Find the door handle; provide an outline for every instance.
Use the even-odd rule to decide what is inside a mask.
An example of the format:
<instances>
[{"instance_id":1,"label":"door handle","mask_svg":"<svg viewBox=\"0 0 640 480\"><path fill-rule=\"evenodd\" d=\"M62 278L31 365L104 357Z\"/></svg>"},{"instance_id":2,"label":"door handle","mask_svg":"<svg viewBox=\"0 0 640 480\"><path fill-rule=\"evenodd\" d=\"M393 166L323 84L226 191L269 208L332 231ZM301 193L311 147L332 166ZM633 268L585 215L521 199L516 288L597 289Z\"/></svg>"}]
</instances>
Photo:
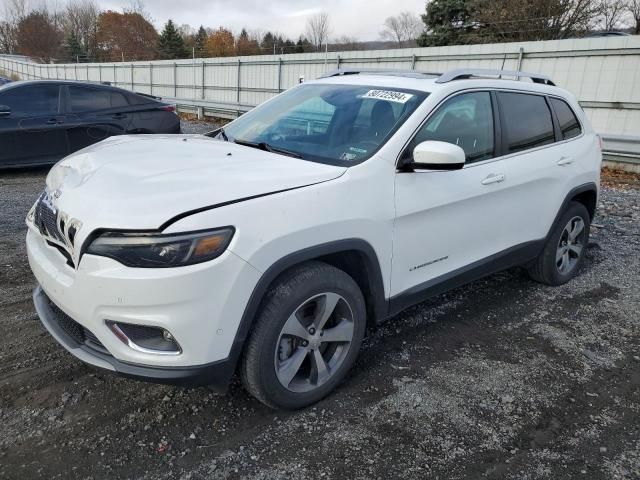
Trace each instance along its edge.
<instances>
[{"instance_id":1,"label":"door handle","mask_svg":"<svg viewBox=\"0 0 640 480\"><path fill-rule=\"evenodd\" d=\"M562 157L558 160L557 165L562 166L569 165L573 163L573 159L569 157Z\"/></svg>"},{"instance_id":2,"label":"door handle","mask_svg":"<svg viewBox=\"0 0 640 480\"><path fill-rule=\"evenodd\" d=\"M503 174L491 174L481 181L482 186L483 185L490 185L490 184L503 182L506 178L507 177Z\"/></svg>"},{"instance_id":3,"label":"door handle","mask_svg":"<svg viewBox=\"0 0 640 480\"><path fill-rule=\"evenodd\" d=\"M50 125L55 125L61 123L58 119L48 119L46 123Z\"/></svg>"},{"instance_id":4,"label":"door handle","mask_svg":"<svg viewBox=\"0 0 640 480\"><path fill-rule=\"evenodd\" d=\"M115 114L111 117L114 119L122 119L127 118L127 115L125 114L121 114L121 113L119 114Z\"/></svg>"}]
</instances>

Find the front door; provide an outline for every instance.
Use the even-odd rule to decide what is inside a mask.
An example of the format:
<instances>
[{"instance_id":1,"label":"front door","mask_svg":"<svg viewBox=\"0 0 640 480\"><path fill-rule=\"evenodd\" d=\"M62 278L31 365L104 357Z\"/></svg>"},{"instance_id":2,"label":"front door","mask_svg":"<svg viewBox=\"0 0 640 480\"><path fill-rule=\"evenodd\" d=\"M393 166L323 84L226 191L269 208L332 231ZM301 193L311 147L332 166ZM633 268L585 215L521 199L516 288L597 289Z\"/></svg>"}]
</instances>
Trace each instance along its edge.
<instances>
[{"instance_id":1,"label":"front door","mask_svg":"<svg viewBox=\"0 0 640 480\"><path fill-rule=\"evenodd\" d=\"M60 87L56 84L32 84L13 87L3 91L0 95L0 104L10 107L11 111L9 115L4 115L0 124L2 144L9 147L5 149L0 149L0 162L4 165L24 165L55 162L68 154L68 147L65 126L65 116L60 113Z\"/></svg>"},{"instance_id":2,"label":"front door","mask_svg":"<svg viewBox=\"0 0 640 480\"><path fill-rule=\"evenodd\" d=\"M396 177L396 217L394 230L391 296L421 290L434 281L440 281L448 275L507 248L513 240L514 219L510 215L513 192L510 192L510 180L504 171L504 160L496 159L496 146L492 97L490 93L481 91L460 94L444 102L421 128L408 146L405 155L411 155L416 144L429 140L445 141L460 146L466 153L466 164L463 169L454 171L431 171L397 172Z\"/></svg>"}]
</instances>

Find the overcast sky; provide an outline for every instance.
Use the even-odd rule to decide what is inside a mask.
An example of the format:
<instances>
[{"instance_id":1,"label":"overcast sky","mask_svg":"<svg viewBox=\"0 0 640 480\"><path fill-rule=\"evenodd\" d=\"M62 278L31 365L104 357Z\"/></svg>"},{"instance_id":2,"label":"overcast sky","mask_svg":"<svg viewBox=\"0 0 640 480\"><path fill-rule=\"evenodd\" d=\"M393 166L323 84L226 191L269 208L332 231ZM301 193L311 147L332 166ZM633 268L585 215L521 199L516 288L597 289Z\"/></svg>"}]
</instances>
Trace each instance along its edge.
<instances>
[{"instance_id":1,"label":"overcast sky","mask_svg":"<svg viewBox=\"0 0 640 480\"><path fill-rule=\"evenodd\" d=\"M187 23L197 28L201 23L206 27L224 26L238 33L244 26L249 30L272 31L281 32L292 38L296 38L304 31L307 18L317 12L326 11L330 16L332 28L331 38L335 38L345 35L363 40L377 40L385 18L405 10L421 14L425 8L426 0L317 0L313 2L299 0L145 0L145 7L152 17L158 30L170 18L179 25ZM97 0L101 8L120 11L132 4L129 0Z\"/></svg>"}]
</instances>

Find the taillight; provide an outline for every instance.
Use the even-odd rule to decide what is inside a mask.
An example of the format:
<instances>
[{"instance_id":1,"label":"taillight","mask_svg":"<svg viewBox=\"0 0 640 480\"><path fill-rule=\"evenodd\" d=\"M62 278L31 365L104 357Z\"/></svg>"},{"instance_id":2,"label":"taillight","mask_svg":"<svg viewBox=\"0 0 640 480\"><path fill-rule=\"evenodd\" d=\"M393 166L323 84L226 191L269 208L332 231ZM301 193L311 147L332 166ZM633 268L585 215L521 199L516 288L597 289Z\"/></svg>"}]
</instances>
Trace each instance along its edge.
<instances>
[{"instance_id":1,"label":"taillight","mask_svg":"<svg viewBox=\"0 0 640 480\"><path fill-rule=\"evenodd\" d=\"M173 105L167 105L162 107L162 110L170 112L174 112L176 111L176 107Z\"/></svg>"}]
</instances>

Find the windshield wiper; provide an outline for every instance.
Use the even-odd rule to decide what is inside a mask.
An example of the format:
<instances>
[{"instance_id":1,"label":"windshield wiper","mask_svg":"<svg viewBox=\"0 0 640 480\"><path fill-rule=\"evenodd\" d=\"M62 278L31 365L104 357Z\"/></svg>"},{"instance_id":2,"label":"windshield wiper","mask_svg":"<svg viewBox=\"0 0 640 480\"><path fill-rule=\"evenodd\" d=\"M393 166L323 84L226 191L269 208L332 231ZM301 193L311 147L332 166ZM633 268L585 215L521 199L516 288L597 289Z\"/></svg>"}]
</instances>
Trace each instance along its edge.
<instances>
[{"instance_id":1,"label":"windshield wiper","mask_svg":"<svg viewBox=\"0 0 640 480\"><path fill-rule=\"evenodd\" d=\"M224 130L224 127L219 127L209 132L205 133L204 132L204 136L214 138L219 134L221 135L224 140L228 142L229 140Z\"/></svg>"},{"instance_id":2,"label":"windshield wiper","mask_svg":"<svg viewBox=\"0 0 640 480\"><path fill-rule=\"evenodd\" d=\"M244 140L236 139L233 141L237 144L250 147L255 148L266 151L272 153L276 153L285 155L290 156L296 158L303 159L305 158L301 155L299 153L273 146L265 142L252 142Z\"/></svg>"}]
</instances>

